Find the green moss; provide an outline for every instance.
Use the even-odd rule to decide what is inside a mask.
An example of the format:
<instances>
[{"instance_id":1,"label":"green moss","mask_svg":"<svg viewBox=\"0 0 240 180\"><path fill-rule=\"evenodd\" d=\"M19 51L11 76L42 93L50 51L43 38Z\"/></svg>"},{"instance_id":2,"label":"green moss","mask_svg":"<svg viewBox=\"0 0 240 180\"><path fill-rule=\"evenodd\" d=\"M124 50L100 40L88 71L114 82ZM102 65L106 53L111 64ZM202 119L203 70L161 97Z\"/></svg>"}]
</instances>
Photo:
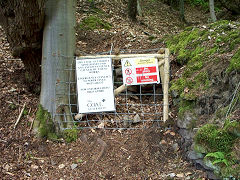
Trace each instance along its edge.
<instances>
[{"instance_id":1,"label":"green moss","mask_svg":"<svg viewBox=\"0 0 240 180\"><path fill-rule=\"evenodd\" d=\"M230 64L227 70L227 72L231 72L235 70L235 71L240 72L240 48L235 54L230 61Z\"/></svg>"},{"instance_id":2,"label":"green moss","mask_svg":"<svg viewBox=\"0 0 240 180\"><path fill-rule=\"evenodd\" d=\"M183 64L187 63L187 61L195 55L191 55L197 52L201 48L197 48L197 50L193 50L193 52L191 52L194 47L198 42L200 35L199 36L200 30L196 28L187 28L186 30L181 33L180 34L168 39L166 43L171 52L177 54L177 59L179 63ZM191 50L188 49L190 48Z\"/></svg>"},{"instance_id":3,"label":"green moss","mask_svg":"<svg viewBox=\"0 0 240 180\"><path fill-rule=\"evenodd\" d=\"M103 29L109 30L110 28L111 30L111 24L107 22L96 16L92 15L84 19L83 20L81 24L79 24L80 29L85 30Z\"/></svg>"},{"instance_id":4,"label":"green moss","mask_svg":"<svg viewBox=\"0 0 240 180\"><path fill-rule=\"evenodd\" d=\"M36 120L40 123L38 129L39 133L38 131L39 136L43 138L43 137L46 138L53 140L57 139L58 137L55 132L55 127L51 117L50 113L43 109L44 108L40 105L39 104L38 110L36 114Z\"/></svg>"},{"instance_id":5,"label":"green moss","mask_svg":"<svg viewBox=\"0 0 240 180\"><path fill-rule=\"evenodd\" d=\"M230 106L227 106L216 110L215 115L217 119L221 119L225 118L227 111L229 107Z\"/></svg>"},{"instance_id":6,"label":"green moss","mask_svg":"<svg viewBox=\"0 0 240 180\"><path fill-rule=\"evenodd\" d=\"M209 152L215 152L219 151L221 152L228 153L231 151L233 143L236 138L236 136L223 129L218 128L216 125L210 124L206 124L200 128L196 134L195 138L194 140L196 144L199 144L205 147L208 151Z\"/></svg>"},{"instance_id":7,"label":"green moss","mask_svg":"<svg viewBox=\"0 0 240 180\"><path fill-rule=\"evenodd\" d=\"M178 116L181 117L183 116L185 112L190 111L191 112L195 106L195 102L193 101L185 100L181 100L179 104L179 107Z\"/></svg>"},{"instance_id":8,"label":"green moss","mask_svg":"<svg viewBox=\"0 0 240 180\"><path fill-rule=\"evenodd\" d=\"M75 128L71 129L67 129L63 131L63 136L65 140L65 141L69 143L70 142L76 141L77 139L78 134L78 130Z\"/></svg>"},{"instance_id":9,"label":"green moss","mask_svg":"<svg viewBox=\"0 0 240 180\"><path fill-rule=\"evenodd\" d=\"M225 130L230 133L234 135L235 136L240 137L240 121L231 121L227 120L225 121L224 130Z\"/></svg>"}]
</instances>

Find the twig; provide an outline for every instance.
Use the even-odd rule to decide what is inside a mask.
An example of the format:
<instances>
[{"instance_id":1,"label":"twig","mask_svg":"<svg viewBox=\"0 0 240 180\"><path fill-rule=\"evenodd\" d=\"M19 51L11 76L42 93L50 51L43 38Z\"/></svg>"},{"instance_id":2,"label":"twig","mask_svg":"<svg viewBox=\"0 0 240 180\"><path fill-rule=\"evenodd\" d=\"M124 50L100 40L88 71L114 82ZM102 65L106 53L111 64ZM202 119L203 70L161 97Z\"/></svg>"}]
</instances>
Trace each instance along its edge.
<instances>
[{"instance_id":1,"label":"twig","mask_svg":"<svg viewBox=\"0 0 240 180\"><path fill-rule=\"evenodd\" d=\"M12 176L15 176L15 174L8 172L5 173Z\"/></svg>"},{"instance_id":2,"label":"twig","mask_svg":"<svg viewBox=\"0 0 240 180\"><path fill-rule=\"evenodd\" d=\"M30 118L32 119L31 122L30 128L29 131L31 132L35 118Z\"/></svg>"},{"instance_id":3,"label":"twig","mask_svg":"<svg viewBox=\"0 0 240 180\"><path fill-rule=\"evenodd\" d=\"M0 139L0 142L8 143L6 142L8 141Z\"/></svg>"},{"instance_id":4,"label":"twig","mask_svg":"<svg viewBox=\"0 0 240 180\"><path fill-rule=\"evenodd\" d=\"M95 160L91 168L92 169L93 169L95 165L100 159L104 153L105 150L107 146L106 141L105 143L102 139L98 138L97 141L102 147L100 153L99 154Z\"/></svg>"},{"instance_id":5,"label":"twig","mask_svg":"<svg viewBox=\"0 0 240 180\"><path fill-rule=\"evenodd\" d=\"M19 122L24 111L26 104L26 102L25 102L23 107L20 113L16 122L14 126L14 130L15 129Z\"/></svg>"}]
</instances>

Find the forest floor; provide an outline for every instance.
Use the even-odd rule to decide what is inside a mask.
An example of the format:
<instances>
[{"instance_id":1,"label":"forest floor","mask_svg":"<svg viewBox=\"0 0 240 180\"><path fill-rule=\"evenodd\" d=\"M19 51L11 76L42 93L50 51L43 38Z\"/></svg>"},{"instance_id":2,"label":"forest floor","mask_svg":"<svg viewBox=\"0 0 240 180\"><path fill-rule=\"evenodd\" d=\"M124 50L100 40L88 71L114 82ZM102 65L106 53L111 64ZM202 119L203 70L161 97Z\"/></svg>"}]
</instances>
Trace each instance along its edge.
<instances>
[{"instance_id":1,"label":"forest floor","mask_svg":"<svg viewBox=\"0 0 240 180\"><path fill-rule=\"evenodd\" d=\"M0 28L0 103L0 175L1 179L170 179L205 179L205 174L201 170L197 170L191 163L185 160L183 153L180 147L181 139L177 128L173 122L171 126L155 129L133 130L118 131L97 129L93 131L89 130L80 130L78 140L72 143L60 142L54 142L44 139L40 140L35 138L31 133L31 126L34 119L39 101L39 95L32 93L33 91L26 85L25 78L25 70L23 64L18 60L13 60L10 54L9 47L2 29ZM165 35L178 33L184 26L178 19L179 15L178 11L172 9L167 5L154 2L146 3L143 10L145 17L138 17L138 22L133 22L128 19L126 13L126 4L113 1L106 1L103 3L97 4L97 8L109 15L103 17L107 21L113 25L109 31L104 29L89 31L77 30L77 46L80 51L88 54L92 54L109 51L111 47L123 49L151 49L165 47L164 43L162 39ZM201 10L191 6L186 6L186 20L192 24L202 24L207 23L208 14ZM89 15L91 9L87 3L83 3L78 7L77 22L80 23L83 18ZM14 128L17 118L25 103L25 109L18 125ZM171 121L175 122L174 115ZM150 39L151 35L155 39ZM174 109L170 112L174 114Z\"/></svg>"}]
</instances>

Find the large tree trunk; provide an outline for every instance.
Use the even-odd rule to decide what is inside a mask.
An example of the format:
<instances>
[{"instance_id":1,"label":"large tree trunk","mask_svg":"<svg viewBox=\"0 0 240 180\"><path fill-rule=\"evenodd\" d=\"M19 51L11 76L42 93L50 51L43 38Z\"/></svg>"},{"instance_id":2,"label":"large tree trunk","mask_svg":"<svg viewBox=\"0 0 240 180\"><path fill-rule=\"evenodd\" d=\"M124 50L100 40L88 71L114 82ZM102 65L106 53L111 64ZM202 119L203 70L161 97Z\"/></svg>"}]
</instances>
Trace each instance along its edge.
<instances>
[{"instance_id":1,"label":"large tree trunk","mask_svg":"<svg viewBox=\"0 0 240 180\"><path fill-rule=\"evenodd\" d=\"M41 70L40 66L41 60L42 35L43 30L44 14L44 4L45 0L0 0L0 24L3 28L7 36L7 39L10 45L11 50L14 57L20 57L24 64L26 69L29 73L29 78L33 80L40 80L41 74Z\"/></svg>"},{"instance_id":2,"label":"large tree trunk","mask_svg":"<svg viewBox=\"0 0 240 180\"><path fill-rule=\"evenodd\" d=\"M179 3L180 15L180 19L181 21L186 23L185 15L184 10L184 0L180 0Z\"/></svg>"},{"instance_id":3,"label":"large tree trunk","mask_svg":"<svg viewBox=\"0 0 240 180\"><path fill-rule=\"evenodd\" d=\"M137 0L128 0L128 14L131 20L136 21L137 19L136 20L137 12Z\"/></svg>"},{"instance_id":4,"label":"large tree trunk","mask_svg":"<svg viewBox=\"0 0 240 180\"><path fill-rule=\"evenodd\" d=\"M216 22L217 19L216 18L214 7L214 0L209 0L209 3L210 15L213 22Z\"/></svg>"},{"instance_id":5,"label":"large tree trunk","mask_svg":"<svg viewBox=\"0 0 240 180\"><path fill-rule=\"evenodd\" d=\"M55 125L60 128L67 127L71 126L71 123L63 124L64 121L72 122L71 111L69 94L70 92L69 82L73 82L75 76L72 71L68 70L74 67L75 40L75 16L76 4L75 0L48 0L46 3L46 13L43 37L42 68L42 78L40 99L40 103L43 109L48 111L52 115L52 119ZM38 119L35 123L34 128L36 133L42 122ZM56 115L58 114L63 114L63 116Z\"/></svg>"}]
</instances>

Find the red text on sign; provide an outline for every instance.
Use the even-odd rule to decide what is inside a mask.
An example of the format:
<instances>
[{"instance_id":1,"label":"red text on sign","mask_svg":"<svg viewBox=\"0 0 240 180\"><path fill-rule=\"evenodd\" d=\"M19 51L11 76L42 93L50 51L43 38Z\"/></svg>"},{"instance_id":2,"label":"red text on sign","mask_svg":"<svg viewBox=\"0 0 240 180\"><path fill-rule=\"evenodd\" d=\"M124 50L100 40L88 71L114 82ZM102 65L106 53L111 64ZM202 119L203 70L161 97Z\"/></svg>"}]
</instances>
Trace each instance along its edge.
<instances>
[{"instance_id":1,"label":"red text on sign","mask_svg":"<svg viewBox=\"0 0 240 180\"><path fill-rule=\"evenodd\" d=\"M147 76L137 76L137 83L153 82L157 82L157 75L151 75Z\"/></svg>"},{"instance_id":2,"label":"red text on sign","mask_svg":"<svg viewBox=\"0 0 240 180\"><path fill-rule=\"evenodd\" d=\"M152 66L154 67L142 67L136 68L136 74L141 74L152 73L156 73L156 66Z\"/></svg>"}]
</instances>

